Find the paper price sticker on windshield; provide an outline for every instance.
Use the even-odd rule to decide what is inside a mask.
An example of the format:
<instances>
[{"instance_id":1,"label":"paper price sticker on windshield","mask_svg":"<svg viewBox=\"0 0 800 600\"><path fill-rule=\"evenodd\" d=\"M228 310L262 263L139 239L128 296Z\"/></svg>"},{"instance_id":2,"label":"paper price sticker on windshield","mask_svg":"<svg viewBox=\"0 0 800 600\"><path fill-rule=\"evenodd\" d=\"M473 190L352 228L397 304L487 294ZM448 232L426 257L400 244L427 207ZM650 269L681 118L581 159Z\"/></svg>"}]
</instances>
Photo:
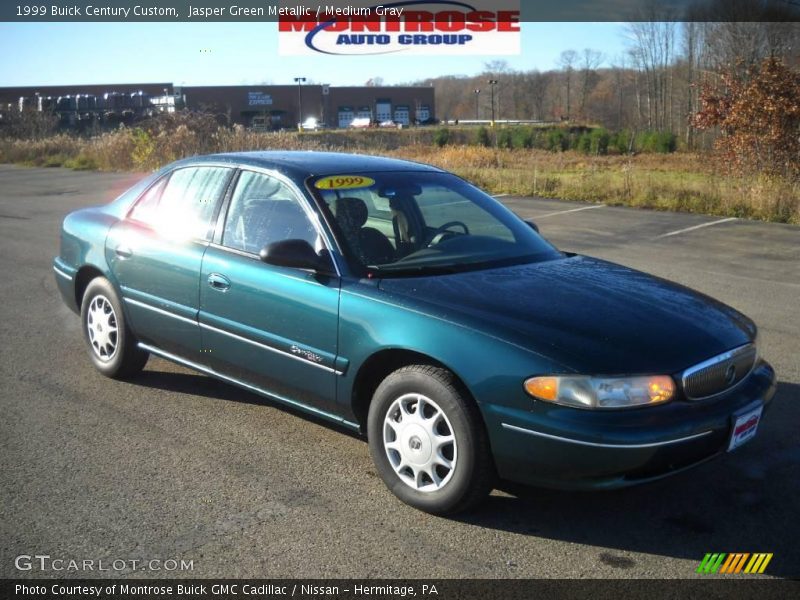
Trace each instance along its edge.
<instances>
[{"instance_id":1,"label":"paper price sticker on windshield","mask_svg":"<svg viewBox=\"0 0 800 600\"><path fill-rule=\"evenodd\" d=\"M375 180L368 177L353 175L337 175L333 176L324 177L316 181L314 185L317 189L324 190L333 190L352 189L367 188L375 185Z\"/></svg>"}]
</instances>

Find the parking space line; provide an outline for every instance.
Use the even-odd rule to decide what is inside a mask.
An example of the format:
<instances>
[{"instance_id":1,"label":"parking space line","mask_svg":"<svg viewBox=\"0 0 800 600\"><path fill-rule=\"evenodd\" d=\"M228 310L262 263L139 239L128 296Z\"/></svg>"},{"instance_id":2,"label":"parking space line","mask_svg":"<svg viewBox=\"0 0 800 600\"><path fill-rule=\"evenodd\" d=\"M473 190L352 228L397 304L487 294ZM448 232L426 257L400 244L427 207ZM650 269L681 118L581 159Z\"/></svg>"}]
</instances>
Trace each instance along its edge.
<instances>
[{"instance_id":1,"label":"parking space line","mask_svg":"<svg viewBox=\"0 0 800 600\"><path fill-rule=\"evenodd\" d=\"M566 210L549 213L539 216L534 217L534 220L538 220L540 219L558 215L600 208L605 207L605 204L594 205Z\"/></svg>"},{"instance_id":2,"label":"parking space line","mask_svg":"<svg viewBox=\"0 0 800 600\"><path fill-rule=\"evenodd\" d=\"M446 202L438 204L432 205L431 204L432 209L434 207L438 208L439 207L455 205L460 204L466 204L470 202L469 200L460 200L458 201Z\"/></svg>"},{"instance_id":3,"label":"parking space line","mask_svg":"<svg viewBox=\"0 0 800 600\"><path fill-rule=\"evenodd\" d=\"M674 231L658 236L654 239L658 239L672 236L691 231L707 227L724 223L737 220L738 219L734 217L730 217L690 227Z\"/></svg>"},{"instance_id":4,"label":"parking space line","mask_svg":"<svg viewBox=\"0 0 800 600\"><path fill-rule=\"evenodd\" d=\"M503 194L496 194L491 197L497 198L500 198L509 196L509 194L505 193L501 193Z\"/></svg>"}]
</instances>

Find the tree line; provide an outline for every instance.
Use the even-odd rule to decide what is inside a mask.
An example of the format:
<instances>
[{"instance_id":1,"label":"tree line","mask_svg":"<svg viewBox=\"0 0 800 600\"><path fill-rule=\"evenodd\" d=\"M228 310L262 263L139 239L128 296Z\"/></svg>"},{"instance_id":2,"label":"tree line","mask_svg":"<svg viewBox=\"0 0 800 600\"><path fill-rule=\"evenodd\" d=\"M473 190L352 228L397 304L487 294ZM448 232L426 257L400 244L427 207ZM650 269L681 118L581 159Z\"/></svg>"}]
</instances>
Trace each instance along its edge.
<instances>
[{"instance_id":1,"label":"tree line","mask_svg":"<svg viewBox=\"0 0 800 600\"><path fill-rule=\"evenodd\" d=\"M711 127L699 128L694 116L701 110L702 90L730 86L731 81L746 83L768 58L780 63L792 72L800 71L800 22L676 22L659 20L654 12L653 20L632 22L625 27L628 40L626 53L610 58L591 48L562 51L555 69L512 70L504 60L487 63L480 74L473 76L443 76L418 81L417 85L432 85L436 91L437 116L444 120L492 119L492 94L495 118L593 124L615 131L662 131L674 134L683 146L690 149L710 148L719 133ZM729 0L731 10L740 4L741 0Z\"/></svg>"}]
</instances>

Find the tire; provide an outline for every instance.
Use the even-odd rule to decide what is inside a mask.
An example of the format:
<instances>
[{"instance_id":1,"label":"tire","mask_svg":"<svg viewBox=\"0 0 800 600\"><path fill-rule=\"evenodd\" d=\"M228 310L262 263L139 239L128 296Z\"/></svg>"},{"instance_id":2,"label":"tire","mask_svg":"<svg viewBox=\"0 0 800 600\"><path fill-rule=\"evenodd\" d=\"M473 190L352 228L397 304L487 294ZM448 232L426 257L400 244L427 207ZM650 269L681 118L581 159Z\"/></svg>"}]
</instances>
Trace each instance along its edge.
<instances>
[{"instance_id":1,"label":"tire","mask_svg":"<svg viewBox=\"0 0 800 600\"><path fill-rule=\"evenodd\" d=\"M442 368L426 365L410 365L393 372L379 385L373 396L368 415L367 428L370 452L379 474L389 489L402 501L423 511L439 515L452 514L473 508L485 499L493 487L495 473L487 436L482 419L476 405L465 391L461 390L453 374Z\"/></svg>"},{"instance_id":2,"label":"tire","mask_svg":"<svg viewBox=\"0 0 800 600\"><path fill-rule=\"evenodd\" d=\"M97 277L89 283L84 293L81 305L81 320L82 330L90 358L96 369L108 377L118 379L128 378L140 372L144 367L150 354L138 348L137 342L126 322L120 301L114 287L106 278Z\"/></svg>"}]
</instances>

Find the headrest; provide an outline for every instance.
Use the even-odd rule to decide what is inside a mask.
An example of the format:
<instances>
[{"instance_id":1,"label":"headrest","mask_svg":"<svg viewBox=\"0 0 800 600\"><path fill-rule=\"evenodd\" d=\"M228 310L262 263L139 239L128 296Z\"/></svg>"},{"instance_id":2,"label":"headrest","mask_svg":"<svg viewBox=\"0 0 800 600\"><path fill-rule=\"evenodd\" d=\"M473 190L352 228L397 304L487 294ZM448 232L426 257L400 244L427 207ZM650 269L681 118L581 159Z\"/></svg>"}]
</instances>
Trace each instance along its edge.
<instances>
[{"instance_id":1,"label":"headrest","mask_svg":"<svg viewBox=\"0 0 800 600\"><path fill-rule=\"evenodd\" d=\"M368 210L364 201L358 198L352 197L342 197L335 200L335 211L336 219L342 229L346 231L355 231L359 229L366 223L368 216Z\"/></svg>"}]
</instances>

